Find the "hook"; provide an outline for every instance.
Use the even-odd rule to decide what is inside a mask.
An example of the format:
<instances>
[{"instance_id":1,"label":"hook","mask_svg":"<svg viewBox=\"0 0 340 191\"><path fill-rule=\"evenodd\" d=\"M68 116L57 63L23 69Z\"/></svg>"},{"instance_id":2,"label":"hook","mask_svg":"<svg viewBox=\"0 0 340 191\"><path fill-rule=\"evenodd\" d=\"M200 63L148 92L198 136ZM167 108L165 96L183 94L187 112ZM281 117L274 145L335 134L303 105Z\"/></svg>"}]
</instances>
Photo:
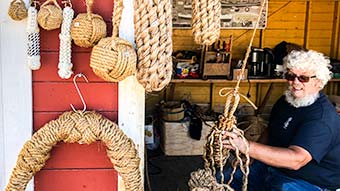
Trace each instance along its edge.
<instances>
[{"instance_id":1,"label":"hook","mask_svg":"<svg viewBox=\"0 0 340 191\"><path fill-rule=\"evenodd\" d=\"M86 104L81 93L79 88L76 82L76 78L79 77L83 77L88 84L88 80L84 74L80 73L78 74L76 74L73 79L73 82L79 96L80 97L84 107L82 111L83 112L87 111L86 110ZM77 112L77 111L73 105L71 103L70 105L73 110L73 111Z\"/></svg>"}]
</instances>

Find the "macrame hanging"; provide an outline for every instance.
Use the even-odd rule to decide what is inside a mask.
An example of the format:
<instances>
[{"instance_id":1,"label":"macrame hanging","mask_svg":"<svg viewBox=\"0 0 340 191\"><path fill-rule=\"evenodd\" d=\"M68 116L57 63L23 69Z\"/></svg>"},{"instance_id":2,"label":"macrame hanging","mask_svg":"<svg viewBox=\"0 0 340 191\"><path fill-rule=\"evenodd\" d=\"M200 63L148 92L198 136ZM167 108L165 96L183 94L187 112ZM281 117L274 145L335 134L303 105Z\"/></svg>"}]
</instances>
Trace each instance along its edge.
<instances>
[{"instance_id":1,"label":"macrame hanging","mask_svg":"<svg viewBox=\"0 0 340 191\"><path fill-rule=\"evenodd\" d=\"M12 1L9 7L8 14L13 20L19 21L25 19L27 16L28 15L26 6L24 1L22 0L12 0Z\"/></svg>"},{"instance_id":2,"label":"macrame hanging","mask_svg":"<svg viewBox=\"0 0 340 191\"><path fill-rule=\"evenodd\" d=\"M233 141L227 140L235 149L235 159L231 164L233 169L230 175L229 181L224 185L224 180L223 169L230 155L230 150L223 147L222 138L222 132L227 131L236 133L246 144L247 141L242 130L237 127L237 122L234 113L238 106L241 96L252 105L256 110L256 106L245 96L239 93L239 86L241 79L239 77L235 88L226 92L229 88L224 88L219 91L220 96L226 97L226 101L223 115L221 115L218 122L213 126L211 131L207 137L207 140L204 149L205 149L203 157L204 161L204 169L200 169L191 173L190 179L188 183L190 190L218 191L233 190L230 185L233 180L233 176L238 166L243 174L243 183L242 190L247 191L249 168L249 148L248 144L244 154L239 151L237 146L233 145ZM243 63L240 76L243 76L248 58L250 53L252 43L256 33L257 26L262 14L261 14L267 0L262 0L261 6L250 43L247 50ZM221 182L217 182L215 177L216 173L216 167L218 167L221 178Z\"/></svg>"},{"instance_id":3,"label":"macrame hanging","mask_svg":"<svg viewBox=\"0 0 340 191\"><path fill-rule=\"evenodd\" d=\"M37 19L37 10L36 8L38 1L30 1L30 6L28 10L28 15L26 32L27 32L28 39L27 44L28 42L27 51L28 61L28 65L32 70L36 70L40 69L41 64L40 61L40 37L38 24Z\"/></svg>"},{"instance_id":4,"label":"macrame hanging","mask_svg":"<svg viewBox=\"0 0 340 191\"><path fill-rule=\"evenodd\" d=\"M81 47L87 48L92 47L101 39L105 37L106 35L106 24L102 17L100 15L92 13L92 8L94 1L95 0L85 0L86 3L87 13L82 13L77 15L77 17L73 20L71 28L71 36L75 44Z\"/></svg>"},{"instance_id":5,"label":"macrame hanging","mask_svg":"<svg viewBox=\"0 0 340 191\"><path fill-rule=\"evenodd\" d=\"M132 44L128 41L125 40L118 37L119 25L121 20L123 8L123 0L116 0L114 4L114 8L113 12L112 21L113 26L112 37L102 38L93 48L91 53L90 62L90 66L95 74L105 80L113 82L118 82L135 73L136 69L137 56Z\"/></svg>"},{"instance_id":6,"label":"macrame hanging","mask_svg":"<svg viewBox=\"0 0 340 191\"><path fill-rule=\"evenodd\" d=\"M63 15L61 7L59 5L56 0L48 0L42 4L38 13L38 22L41 27L46 30L53 30L59 28L62 22Z\"/></svg>"},{"instance_id":7,"label":"macrame hanging","mask_svg":"<svg viewBox=\"0 0 340 191\"><path fill-rule=\"evenodd\" d=\"M210 45L218 40L218 39L220 35L220 26L221 8L221 4L220 0L193 0L192 3L192 31L194 39L194 40L197 44L204 45Z\"/></svg>"},{"instance_id":8,"label":"macrame hanging","mask_svg":"<svg viewBox=\"0 0 340 191\"><path fill-rule=\"evenodd\" d=\"M162 90L171 80L172 70L172 13L171 15L172 5L170 0L135 0L134 7L135 11L134 15L135 39L137 47L138 62L137 67L137 78L140 84L144 87L147 92L158 91Z\"/></svg>"},{"instance_id":9,"label":"macrame hanging","mask_svg":"<svg viewBox=\"0 0 340 191\"><path fill-rule=\"evenodd\" d=\"M72 42L71 36L71 32L70 32L73 16L74 18L74 10L72 9L72 5L70 1L68 1L64 2L65 6L63 10L63 21L61 27L61 31L59 35L60 42L59 53L58 73L59 77L63 79L67 79L70 78L73 73L72 69L73 65L71 61L71 40Z\"/></svg>"}]
</instances>

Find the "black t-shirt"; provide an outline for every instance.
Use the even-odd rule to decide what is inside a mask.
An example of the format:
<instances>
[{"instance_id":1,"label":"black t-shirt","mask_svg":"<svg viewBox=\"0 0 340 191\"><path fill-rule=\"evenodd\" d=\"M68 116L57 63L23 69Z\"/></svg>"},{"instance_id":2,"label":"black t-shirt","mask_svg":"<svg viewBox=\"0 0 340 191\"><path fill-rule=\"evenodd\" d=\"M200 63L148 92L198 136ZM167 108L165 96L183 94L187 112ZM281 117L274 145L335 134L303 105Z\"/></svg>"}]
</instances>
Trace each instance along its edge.
<instances>
[{"instance_id":1,"label":"black t-shirt","mask_svg":"<svg viewBox=\"0 0 340 191\"><path fill-rule=\"evenodd\" d=\"M273 107L269 123L269 145L280 147L288 147L291 145L299 146L307 150L311 155L313 159L303 167L298 170L279 169L289 176L303 179L311 183L319 186L323 188L333 189L340 188L340 117L337 113L334 107L323 93L320 93L320 97L311 106L296 108L292 106L285 100L285 96L282 96Z\"/></svg>"}]
</instances>

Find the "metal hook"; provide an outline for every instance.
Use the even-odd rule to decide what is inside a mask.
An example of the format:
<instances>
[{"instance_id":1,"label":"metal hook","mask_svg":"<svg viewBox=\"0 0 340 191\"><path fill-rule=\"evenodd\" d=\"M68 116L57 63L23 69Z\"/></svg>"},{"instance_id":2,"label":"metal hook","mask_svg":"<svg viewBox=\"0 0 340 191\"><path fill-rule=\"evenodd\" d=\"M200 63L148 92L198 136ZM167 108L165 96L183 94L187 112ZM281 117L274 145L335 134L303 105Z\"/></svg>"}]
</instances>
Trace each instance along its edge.
<instances>
[{"instance_id":1,"label":"metal hook","mask_svg":"<svg viewBox=\"0 0 340 191\"><path fill-rule=\"evenodd\" d=\"M73 79L73 82L79 96L80 97L84 107L82 111L83 112L87 111L86 110L86 104L81 93L79 88L76 82L76 78L79 77L83 77L88 84L88 80L84 74L80 73L78 74L76 74ZM70 105L73 110L73 111L77 112L77 111L73 105L71 103Z\"/></svg>"}]
</instances>

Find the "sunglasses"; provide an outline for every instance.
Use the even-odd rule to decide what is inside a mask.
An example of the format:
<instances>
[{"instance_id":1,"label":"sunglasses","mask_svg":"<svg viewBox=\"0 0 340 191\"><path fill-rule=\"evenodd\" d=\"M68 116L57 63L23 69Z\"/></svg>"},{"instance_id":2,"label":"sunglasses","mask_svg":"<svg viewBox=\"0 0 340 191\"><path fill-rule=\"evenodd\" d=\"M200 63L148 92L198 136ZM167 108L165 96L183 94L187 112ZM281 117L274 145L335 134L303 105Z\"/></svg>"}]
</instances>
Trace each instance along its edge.
<instances>
[{"instance_id":1,"label":"sunglasses","mask_svg":"<svg viewBox=\"0 0 340 191\"><path fill-rule=\"evenodd\" d=\"M291 72L286 72L284 76L286 80L290 81L294 81L296 77L301 83L305 83L310 82L308 81L312 78L314 78L317 76L313 75L315 76L309 76L301 75L299 76Z\"/></svg>"}]
</instances>

